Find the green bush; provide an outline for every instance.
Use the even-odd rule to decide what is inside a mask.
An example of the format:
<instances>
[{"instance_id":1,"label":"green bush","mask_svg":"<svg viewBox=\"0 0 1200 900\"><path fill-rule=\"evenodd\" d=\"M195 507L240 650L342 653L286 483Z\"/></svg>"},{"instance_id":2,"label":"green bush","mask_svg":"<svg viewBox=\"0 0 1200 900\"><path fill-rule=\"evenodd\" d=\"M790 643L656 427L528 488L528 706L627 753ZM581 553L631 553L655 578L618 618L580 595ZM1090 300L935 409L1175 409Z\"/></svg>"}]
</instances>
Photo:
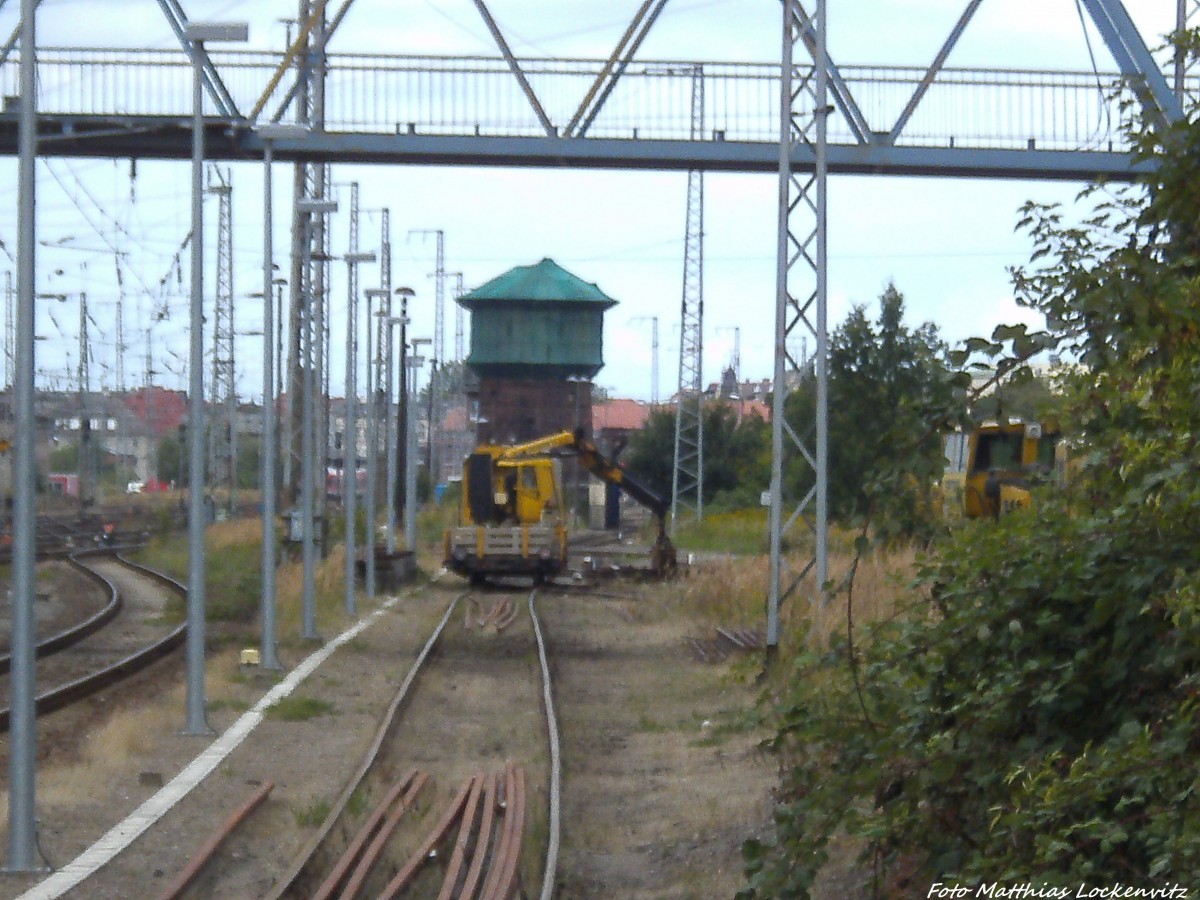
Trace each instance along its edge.
<instances>
[{"instance_id":1,"label":"green bush","mask_svg":"<svg viewBox=\"0 0 1200 900\"><path fill-rule=\"evenodd\" d=\"M1042 349L1070 354L1079 364L1063 375L1063 421L1085 440L1074 488L996 521L969 524L940 543L923 566L907 617L844 635L827 649L804 654L768 699L784 770L773 836L744 845L750 883L742 897L808 897L834 841L861 849L860 864L879 894L927 896L931 882L1027 884L1075 890L1079 885L1186 886L1200 881L1200 717L1200 404L1195 400L1200 367L1200 127L1184 123L1165 136L1148 129L1136 135L1142 153L1159 164L1145 184L1123 192L1097 192L1078 226L1055 207L1027 206L1022 224L1037 244L1032 267L1013 273L1019 299L1046 318L1046 332L1006 326L967 347L994 357L1000 371L1018 367Z\"/></svg>"},{"instance_id":2,"label":"green bush","mask_svg":"<svg viewBox=\"0 0 1200 900\"><path fill-rule=\"evenodd\" d=\"M1113 871L1184 880L1200 875L1200 828L1200 809L1193 798L1200 733L1195 715L1196 674L1200 658L1200 571L1180 566L1195 538L1184 529L1165 540L1161 521L1151 524L1141 513L1074 515L1053 502L1038 511L962 530L926 566L920 578L930 594L924 613L871 629L853 661L844 638L825 654L802 657L781 703L775 748L787 759L776 849L787 848L786 863L759 843L746 848L759 896L802 896L812 885L829 839L840 831L866 841L869 860L885 877L879 888L901 892L904 873L942 881L1030 880L1068 887Z\"/></svg>"}]
</instances>

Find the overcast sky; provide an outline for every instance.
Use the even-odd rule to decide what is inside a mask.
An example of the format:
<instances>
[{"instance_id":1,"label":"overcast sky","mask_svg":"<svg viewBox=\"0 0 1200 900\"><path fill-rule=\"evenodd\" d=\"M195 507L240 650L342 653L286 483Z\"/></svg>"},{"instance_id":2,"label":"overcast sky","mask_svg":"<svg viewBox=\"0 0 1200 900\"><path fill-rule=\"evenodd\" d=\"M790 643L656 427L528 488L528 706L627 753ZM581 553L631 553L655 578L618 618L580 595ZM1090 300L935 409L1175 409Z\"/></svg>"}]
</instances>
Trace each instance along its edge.
<instances>
[{"instance_id":1,"label":"overcast sky","mask_svg":"<svg viewBox=\"0 0 1200 900\"><path fill-rule=\"evenodd\" d=\"M659 318L661 395L670 396L678 377L678 326L684 242L686 173L391 167L335 166L335 183L360 182L363 210L392 209L393 283L415 288L414 333L432 334L433 238L409 237L410 229L444 229L447 270L463 272L468 288L511 268L550 257L621 302L606 315L605 366L595 381L619 395L649 399L651 315ZM38 367L72 388L77 357L78 292L86 291L95 317L93 384L115 385L116 249L122 253L126 337L125 382L141 384L148 333L158 380L176 388L185 385L187 255L182 256L182 283L171 274L173 257L190 226L189 164L139 162L133 175L128 160L55 160L38 164L38 239L65 248L39 247L39 291L69 294L67 302L39 301ZM1070 200L1079 184L875 177L833 177L829 184L829 320L836 326L853 303L872 303L891 281L907 296L910 323L933 320L953 342L1019 317L1005 268L1028 260L1028 243L1012 229L1024 200ZM743 377L770 376L775 284L776 175L708 174L705 180L705 381L715 381L732 356L735 328L740 330ZM951 66L1091 70L1089 50L1077 0L985 0L949 61ZM830 56L839 64L927 65L966 4L964 0L828 0ZM779 52L780 13L777 0L671 0L638 55L638 59L775 61ZM495 47L471 0L356 0L329 51L496 55ZM606 58L639 5L638 1L491 0L489 6L519 56ZM43 0L38 42L40 46L176 47L176 43L155 0ZM233 166L236 320L239 331L261 326L259 302L243 298L261 285L261 163ZM297 4L288 0L182 2L192 20L248 20L253 48L282 48L285 18L295 16ZM1174 0L1141 0L1126 4L1152 47L1173 24ZM15 160L0 161L9 176L0 190L0 240L15 255ZM239 392L260 396L258 336L238 341ZM344 266L335 265L332 304L335 385L340 377L345 300ZM276 256L286 249L291 167L276 169ZM206 285L214 283L216 203L206 201ZM378 248L379 216L363 212L362 249ZM1089 23L1090 46L1102 71L1116 67ZM347 217L334 216L333 251L346 251ZM0 32L15 28L19 2L11 0L0 11ZM446 347L453 352L454 308L446 303ZM362 287L378 283L375 268L363 267Z\"/></svg>"}]
</instances>

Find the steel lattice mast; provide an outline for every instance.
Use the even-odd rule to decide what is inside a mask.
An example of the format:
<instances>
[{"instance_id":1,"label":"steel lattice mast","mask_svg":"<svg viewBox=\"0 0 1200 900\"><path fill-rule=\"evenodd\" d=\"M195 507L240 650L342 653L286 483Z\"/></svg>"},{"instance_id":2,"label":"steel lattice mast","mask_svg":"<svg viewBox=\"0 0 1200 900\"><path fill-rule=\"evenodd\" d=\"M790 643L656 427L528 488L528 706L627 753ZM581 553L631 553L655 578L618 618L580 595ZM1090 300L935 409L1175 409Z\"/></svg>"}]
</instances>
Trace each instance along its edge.
<instances>
[{"instance_id":1,"label":"steel lattice mast","mask_svg":"<svg viewBox=\"0 0 1200 900\"><path fill-rule=\"evenodd\" d=\"M342 504L345 520L344 601L347 615L356 614L356 580L357 552L356 547L358 418L357 407L357 321L359 230L359 183L353 181L350 186L350 218L347 254L347 306L345 319L347 331L342 438ZM373 552L373 545L368 541L367 553Z\"/></svg>"},{"instance_id":2,"label":"steel lattice mast","mask_svg":"<svg viewBox=\"0 0 1200 900\"><path fill-rule=\"evenodd\" d=\"M318 205L329 196L330 174L327 164L298 162L293 172L297 207L293 210L289 347L290 357L288 384L289 449L284 460L284 480L294 503L300 492L296 462L302 462L303 425L301 412L306 404L311 403L316 451L320 462L312 476L319 476L322 487L314 490L314 501L321 506L324 501L323 479L328 448L328 418L323 398L327 395L325 320L327 293L329 211L301 211L301 204ZM297 121L320 133L324 130L325 82L327 71L325 52L326 31L323 4L313 29L300 35ZM299 21L308 22L316 9L312 0L299 0ZM312 365L313 397L306 395L307 367Z\"/></svg>"},{"instance_id":3,"label":"steel lattice mast","mask_svg":"<svg viewBox=\"0 0 1200 900\"><path fill-rule=\"evenodd\" d=\"M1194 58L1181 46L1177 46L1174 57L1173 88L1175 94L1186 108L1194 106L1195 97L1190 98L1186 96L1186 80L1195 67ZM1177 0L1176 17L1176 31L1180 36L1200 20L1200 0Z\"/></svg>"},{"instance_id":4,"label":"steel lattice mast","mask_svg":"<svg viewBox=\"0 0 1200 900\"><path fill-rule=\"evenodd\" d=\"M437 469L438 461L436 451L437 422L440 418L440 404L438 394L439 366L445 359L444 285L445 277L444 231L440 229L420 229L412 233L431 234L436 235L436 250L434 279L435 287L435 318L432 356L428 389L429 393L426 467L432 485L437 483Z\"/></svg>"},{"instance_id":5,"label":"steel lattice mast","mask_svg":"<svg viewBox=\"0 0 1200 900\"><path fill-rule=\"evenodd\" d=\"M808 572L815 570L814 636L821 635L820 620L827 569L827 354L826 213L828 90L825 0L817 0L817 16L809 18L798 0L783 0L776 310L774 386L772 418L772 467L770 497L770 576L768 602L768 648L779 646L779 607ZM789 351L788 339L799 326L817 339L813 370L816 391L815 446L807 446L784 419L786 396L804 376L800 362ZM815 536L813 557L795 572L783 555L782 536L802 516L809 520ZM801 499L785 497L783 472L793 462L807 466L813 473L813 486ZM816 66L802 77L793 63L795 45L802 40L810 49ZM804 144L812 151L816 164L811 172L795 171L792 155ZM784 521L785 507L792 509Z\"/></svg>"},{"instance_id":6,"label":"steel lattice mast","mask_svg":"<svg viewBox=\"0 0 1200 900\"><path fill-rule=\"evenodd\" d=\"M455 277L456 281L452 299L455 303L455 333L454 362L460 363L464 360L465 316L463 307L457 302L464 292L463 272L446 272L445 277Z\"/></svg>"},{"instance_id":7,"label":"steel lattice mast","mask_svg":"<svg viewBox=\"0 0 1200 900\"><path fill-rule=\"evenodd\" d=\"M376 420L384 423L385 494L386 536L386 550L389 555L395 552L395 533L400 511L403 507L404 479L399 475L407 464L406 443L400 434L405 421L407 396L404 390L400 389L398 405L394 405L396 390L393 365L395 349L394 332L388 321L392 315L391 262L391 239L390 210L386 207L381 210L380 297L382 301L378 314L376 346L377 350L375 387L381 409L377 409Z\"/></svg>"},{"instance_id":8,"label":"steel lattice mast","mask_svg":"<svg viewBox=\"0 0 1200 900\"><path fill-rule=\"evenodd\" d=\"M120 396L124 396L126 385L125 381L124 358L126 347L124 332L123 309L125 296L123 276L121 272L120 255L114 255L115 273L118 290L116 302L116 370L115 374L116 382L116 390Z\"/></svg>"},{"instance_id":9,"label":"steel lattice mast","mask_svg":"<svg viewBox=\"0 0 1200 900\"><path fill-rule=\"evenodd\" d=\"M330 376L330 331L328 324L330 285L331 239L331 211L324 211L314 217L309 254L309 282L313 307L314 349L315 370L314 375L314 434L317 469L314 475L314 496L317 516L323 516L326 503L325 479L330 450L329 380ZM321 201L332 200L332 167L326 163L313 167L314 182L319 184L315 197ZM323 77L316 83L323 84Z\"/></svg>"},{"instance_id":10,"label":"steel lattice mast","mask_svg":"<svg viewBox=\"0 0 1200 900\"><path fill-rule=\"evenodd\" d=\"M679 368L672 487L672 529L677 524L684 510L691 509L695 520L701 520L703 513L703 392L702 369L703 337L703 269L704 205L703 171L691 170L688 175L685 250L681 307ZM698 139L704 128L704 84L702 67L697 66L692 69L691 139Z\"/></svg>"},{"instance_id":11,"label":"steel lattice mast","mask_svg":"<svg viewBox=\"0 0 1200 900\"><path fill-rule=\"evenodd\" d=\"M86 509L93 499L94 483L92 468L93 454L91 426L90 344L88 328L89 319L86 293L80 293L79 353L77 379L78 386L80 425L80 441L78 465L79 481L79 498L82 506Z\"/></svg>"},{"instance_id":12,"label":"steel lattice mast","mask_svg":"<svg viewBox=\"0 0 1200 900\"><path fill-rule=\"evenodd\" d=\"M214 166L210 171L209 192L218 197L218 226L214 307L214 323L210 406L215 412L224 411L224 423L214 414L209 434L209 470L213 485L225 480L229 488L229 507L231 514L236 507L236 407L233 299L232 187L229 172L223 174Z\"/></svg>"},{"instance_id":13,"label":"steel lattice mast","mask_svg":"<svg viewBox=\"0 0 1200 900\"><path fill-rule=\"evenodd\" d=\"M325 398L326 370L325 310L327 305L328 229L329 215L337 205L328 197L329 177L326 164L299 162L295 171L296 203L293 214L292 309L291 317L294 329L291 344L296 355L292 365L291 401L288 406L292 421L292 451L299 450L299 478L293 473L293 498L299 498L302 551L302 638L309 640L318 639L315 610L316 545L325 535L315 527L325 503L325 476L328 453L328 418ZM300 119L316 133L324 130L324 89L326 72L324 3L300 0L300 21L315 23L311 43L305 34L300 76L304 87L299 100Z\"/></svg>"}]
</instances>

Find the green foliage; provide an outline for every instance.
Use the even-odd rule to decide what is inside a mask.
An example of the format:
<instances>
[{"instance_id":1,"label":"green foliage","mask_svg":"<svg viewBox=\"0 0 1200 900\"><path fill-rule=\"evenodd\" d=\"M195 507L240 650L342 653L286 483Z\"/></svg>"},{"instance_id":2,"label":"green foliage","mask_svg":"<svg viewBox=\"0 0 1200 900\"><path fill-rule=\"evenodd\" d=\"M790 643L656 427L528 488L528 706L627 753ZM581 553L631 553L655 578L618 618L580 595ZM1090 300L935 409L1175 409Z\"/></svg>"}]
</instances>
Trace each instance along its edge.
<instances>
[{"instance_id":1,"label":"green foliage","mask_svg":"<svg viewBox=\"0 0 1200 900\"><path fill-rule=\"evenodd\" d=\"M265 713L267 717L284 721L305 721L321 715L329 714L333 709L332 704L318 699L294 695L289 695L280 699L266 709Z\"/></svg>"},{"instance_id":2,"label":"green foliage","mask_svg":"<svg viewBox=\"0 0 1200 900\"><path fill-rule=\"evenodd\" d=\"M259 436L240 434L238 438L237 471L237 487L249 489L259 487L261 459L261 440Z\"/></svg>"},{"instance_id":3,"label":"green foliage","mask_svg":"<svg viewBox=\"0 0 1200 900\"><path fill-rule=\"evenodd\" d=\"M212 532L208 534L205 561L206 616L212 621L247 623L253 621L258 612L261 599L261 531L247 531L243 539L225 542L215 547ZM185 584L189 573L187 544L171 529L154 537L146 547L135 555L138 561Z\"/></svg>"},{"instance_id":4,"label":"green foliage","mask_svg":"<svg viewBox=\"0 0 1200 900\"><path fill-rule=\"evenodd\" d=\"M1200 170L1200 128L1184 124L1163 137L1164 151L1150 130L1138 134L1142 153L1160 163L1146 185L1116 192L1090 190L1085 220L1075 225L1056 207L1027 206L1021 224L1037 242L1031 267L1013 272L1020 300L1046 317L1046 331L1003 327L966 348L998 359L998 371L1017 371L1039 350L1054 349L1082 363L1065 381L1066 413L1087 441L1074 489L993 522L974 523L952 535L923 566L909 616L842 637L826 651L800 657L772 707L784 773L773 839L745 845L750 897L808 897L831 840L857 841L879 894L925 896L930 882L1000 882L1068 887L1084 883L1191 884L1200 879L1200 808L1196 773L1200 757L1200 553L1200 410L1194 387L1200 380Z\"/></svg>"},{"instance_id":5,"label":"green foliage","mask_svg":"<svg viewBox=\"0 0 1200 900\"><path fill-rule=\"evenodd\" d=\"M302 828L315 827L323 823L330 811L331 805L328 800L321 798L313 798L306 806L294 811L294 816L297 826Z\"/></svg>"},{"instance_id":6,"label":"green foliage","mask_svg":"<svg viewBox=\"0 0 1200 900\"><path fill-rule=\"evenodd\" d=\"M158 476L161 481L183 485L184 467L184 455L180 439L172 434L159 439L157 450L158 468Z\"/></svg>"},{"instance_id":7,"label":"green foliage","mask_svg":"<svg viewBox=\"0 0 1200 900\"><path fill-rule=\"evenodd\" d=\"M856 306L831 336L829 356L829 390L828 411L829 445L838 451L830 455L828 490L831 516L851 520L863 517L874 507L877 528L886 526L907 535L928 530L930 513L925 491L942 473L941 426L963 415L957 379L949 364L947 349L931 322L914 329L904 325L904 297L891 284L881 296L877 322L869 322L864 306ZM816 381L810 374L786 400L788 422L800 435L810 434L816 406ZM792 496L806 496L815 478L812 467L798 455L785 475Z\"/></svg>"},{"instance_id":8,"label":"green foliage","mask_svg":"<svg viewBox=\"0 0 1200 900\"><path fill-rule=\"evenodd\" d=\"M54 472L74 472L78 469L79 451L79 446L77 442L71 441L60 445L50 452L48 459L50 470Z\"/></svg>"},{"instance_id":9,"label":"green foliage","mask_svg":"<svg viewBox=\"0 0 1200 900\"><path fill-rule=\"evenodd\" d=\"M206 553L206 598L208 615L212 620L245 623L252 622L258 613L261 599L261 536L256 540L250 540L221 548L218 553Z\"/></svg>"},{"instance_id":10,"label":"green foliage","mask_svg":"<svg viewBox=\"0 0 1200 900\"><path fill-rule=\"evenodd\" d=\"M1040 376L1028 369L1021 369L1006 379L985 396L977 398L970 408L971 418L977 421L1018 418L1028 422L1042 422L1057 412L1059 404L1049 379L1045 376Z\"/></svg>"},{"instance_id":11,"label":"green foliage","mask_svg":"<svg viewBox=\"0 0 1200 900\"><path fill-rule=\"evenodd\" d=\"M701 522L684 521L678 522L674 541L680 550L754 555L768 552L767 511L759 505L757 496L753 506L747 505L737 509L717 510L707 513Z\"/></svg>"},{"instance_id":12,"label":"green foliage","mask_svg":"<svg viewBox=\"0 0 1200 900\"><path fill-rule=\"evenodd\" d=\"M705 405L703 415L704 501L728 510L757 505L760 493L767 488L770 474L770 426L756 415L748 415L739 420L734 405L711 402ZM675 434L675 411L663 409L651 413L643 429L632 436L626 457L630 472L662 496L669 497L671 492Z\"/></svg>"}]
</instances>

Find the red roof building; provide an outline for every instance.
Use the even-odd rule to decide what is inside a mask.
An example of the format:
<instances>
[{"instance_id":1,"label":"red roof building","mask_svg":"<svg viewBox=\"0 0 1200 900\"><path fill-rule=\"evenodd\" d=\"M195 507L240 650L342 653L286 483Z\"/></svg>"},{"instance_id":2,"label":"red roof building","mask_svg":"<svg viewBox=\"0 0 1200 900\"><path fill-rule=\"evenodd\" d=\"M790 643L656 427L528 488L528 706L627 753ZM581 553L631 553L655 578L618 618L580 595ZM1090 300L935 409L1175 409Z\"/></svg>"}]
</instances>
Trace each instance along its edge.
<instances>
[{"instance_id":1,"label":"red roof building","mask_svg":"<svg viewBox=\"0 0 1200 900\"><path fill-rule=\"evenodd\" d=\"M157 436L161 437L176 430L185 417L187 410L187 398L185 393L152 385L127 392L124 401L126 408L145 424L148 430Z\"/></svg>"}]
</instances>

